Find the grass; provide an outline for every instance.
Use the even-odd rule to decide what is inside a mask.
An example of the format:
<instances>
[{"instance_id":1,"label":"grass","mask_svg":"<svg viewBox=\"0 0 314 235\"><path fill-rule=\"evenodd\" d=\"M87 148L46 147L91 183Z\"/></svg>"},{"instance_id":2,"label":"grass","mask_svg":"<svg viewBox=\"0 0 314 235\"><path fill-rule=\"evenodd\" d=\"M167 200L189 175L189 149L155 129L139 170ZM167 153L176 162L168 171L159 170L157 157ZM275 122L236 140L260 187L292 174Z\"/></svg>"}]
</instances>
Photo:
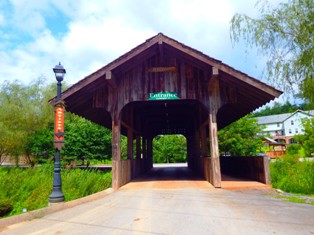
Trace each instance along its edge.
<instances>
[{"instance_id":1,"label":"grass","mask_svg":"<svg viewBox=\"0 0 314 235\"><path fill-rule=\"evenodd\" d=\"M274 162L270 164L270 172L272 185L274 188L278 188L286 192L303 194L310 195L314 195L314 161L306 161L300 162L297 156L284 156L283 158L279 159Z\"/></svg>"},{"instance_id":2,"label":"grass","mask_svg":"<svg viewBox=\"0 0 314 235\"><path fill-rule=\"evenodd\" d=\"M23 209L30 211L48 206L48 198L52 191L53 169L53 164L46 164L37 168L31 168L23 169L12 167L0 167L0 201L9 201L12 205L12 211L4 216L10 216L20 214L22 213ZM105 173L100 171L94 170L68 169L64 169L61 171L62 183L62 190L65 197L65 201L69 201L89 195L106 189L111 187L111 173L109 172Z\"/></svg>"},{"instance_id":3,"label":"grass","mask_svg":"<svg viewBox=\"0 0 314 235\"><path fill-rule=\"evenodd\" d=\"M307 203L307 200L303 198L301 198L294 196L287 196L279 195L275 197L278 198L279 198L284 200L288 202L298 203L305 204ZM311 204L310 202L309 204Z\"/></svg>"}]
</instances>

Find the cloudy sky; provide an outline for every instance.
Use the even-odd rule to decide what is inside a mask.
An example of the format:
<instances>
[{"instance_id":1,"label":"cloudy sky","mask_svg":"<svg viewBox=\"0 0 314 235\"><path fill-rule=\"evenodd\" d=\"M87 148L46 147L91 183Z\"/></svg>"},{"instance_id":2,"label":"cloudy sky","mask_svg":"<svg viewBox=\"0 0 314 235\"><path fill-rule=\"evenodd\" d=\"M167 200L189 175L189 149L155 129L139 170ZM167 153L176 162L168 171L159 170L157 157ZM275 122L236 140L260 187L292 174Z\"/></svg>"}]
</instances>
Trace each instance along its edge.
<instances>
[{"instance_id":1,"label":"cloudy sky","mask_svg":"<svg viewBox=\"0 0 314 235\"><path fill-rule=\"evenodd\" d=\"M45 77L49 83L55 81L52 69L60 60L67 70L66 80L70 84L75 83L91 73L115 59L151 37L161 32L170 37L198 50L254 77L261 78L264 61L253 52L247 55L241 45L232 47L229 36L230 20L235 13L245 13L252 16L257 16L258 12L254 6L255 1L250 0L112 0L0 0L0 83L6 80L19 80L27 85L41 76Z\"/></svg>"}]
</instances>

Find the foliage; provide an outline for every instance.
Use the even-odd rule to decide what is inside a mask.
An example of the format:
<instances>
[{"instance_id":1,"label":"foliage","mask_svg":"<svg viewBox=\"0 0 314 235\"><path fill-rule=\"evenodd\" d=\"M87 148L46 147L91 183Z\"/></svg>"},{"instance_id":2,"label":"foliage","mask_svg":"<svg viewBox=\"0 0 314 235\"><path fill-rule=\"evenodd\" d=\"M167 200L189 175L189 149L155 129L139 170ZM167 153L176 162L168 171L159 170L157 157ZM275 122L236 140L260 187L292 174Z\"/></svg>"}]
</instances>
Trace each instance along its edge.
<instances>
[{"instance_id":1,"label":"foliage","mask_svg":"<svg viewBox=\"0 0 314 235\"><path fill-rule=\"evenodd\" d=\"M89 121L85 119L79 117L72 114L67 114L67 117L65 121L65 146L61 152L64 156L64 160L68 162L75 160L94 159L99 160L103 160L111 158L111 131L103 127Z\"/></svg>"},{"instance_id":2,"label":"foliage","mask_svg":"<svg viewBox=\"0 0 314 235\"><path fill-rule=\"evenodd\" d=\"M295 105L297 104L291 104L288 100L285 104L281 104L277 102L276 101L272 107L270 107L268 106L261 110L253 113L253 116L256 117L266 116L280 114L288 113L292 113L298 110L298 109L303 110L310 110L314 107L312 107L308 104L302 103L304 104Z\"/></svg>"},{"instance_id":3,"label":"foliage","mask_svg":"<svg viewBox=\"0 0 314 235\"><path fill-rule=\"evenodd\" d=\"M278 159L274 162L270 164L270 171L272 186L275 188L279 188L287 192L295 193L310 194L314 194L314 162L310 161L304 161L300 162L298 159L298 156L291 156L287 155L280 159Z\"/></svg>"},{"instance_id":4,"label":"foliage","mask_svg":"<svg viewBox=\"0 0 314 235\"><path fill-rule=\"evenodd\" d=\"M66 112L65 123L65 146L62 151L63 159L67 164L78 161L84 164L84 160L95 160L104 161L111 158L111 132L103 127L82 118ZM46 128L43 128L37 131L33 134L29 136L26 146L28 152L36 157L37 163L43 163L54 156L55 152L52 141L54 128L53 123L49 123Z\"/></svg>"},{"instance_id":5,"label":"foliage","mask_svg":"<svg viewBox=\"0 0 314 235\"><path fill-rule=\"evenodd\" d=\"M226 127L218 132L219 145L219 149L222 154L230 154L233 156L252 156L257 154L264 145L261 139L257 134L262 130L262 127L258 125L257 120L248 115L244 117Z\"/></svg>"},{"instance_id":6,"label":"foliage","mask_svg":"<svg viewBox=\"0 0 314 235\"><path fill-rule=\"evenodd\" d=\"M53 139L53 127L54 129L53 123L49 123L48 126L41 129L32 134L32 135L28 136L25 148L27 152L31 155L35 157L35 161L40 164L45 163L54 156L55 152L52 139Z\"/></svg>"},{"instance_id":7,"label":"foliage","mask_svg":"<svg viewBox=\"0 0 314 235\"><path fill-rule=\"evenodd\" d=\"M187 153L186 150L187 146L186 145L186 140L184 136L180 135L162 135L155 137L153 141L153 157L154 163L173 163L186 162Z\"/></svg>"},{"instance_id":8,"label":"foliage","mask_svg":"<svg viewBox=\"0 0 314 235\"><path fill-rule=\"evenodd\" d=\"M45 85L44 78L40 78L28 86L26 86L16 81L12 82L6 81L0 85L0 104L1 108L0 119L0 126L2 133L0 137L0 155L6 155L17 156L23 154L28 155L27 148L25 147L28 137L47 125L52 119L51 112L52 114L52 107L47 104L48 97L50 96L52 90L50 86Z\"/></svg>"},{"instance_id":9,"label":"foliage","mask_svg":"<svg viewBox=\"0 0 314 235\"><path fill-rule=\"evenodd\" d=\"M104 173L100 171L93 169L86 170L76 169L67 169L62 172L63 188L63 192L67 201L73 200L82 197L98 192L111 187L111 172Z\"/></svg>"},{"instance_id":10,"label":"foliage","mask_svg":"<svg viewBox=\"0 0 314 235\"><path fill-rule=\"evenodd\" d=\"M0 128L1 132L0 139L0 165L3 161L2 157L8 155L15 156L18 162L18 155L35 156L35 162L31 162L32 166L36 163L44 163L54 156L53 135L54 127L53 112L53 108L47 101L55 95L56 85L54 84L45 85L44 78L40 78L27 86L17 81L10 82L5 80L0 86L0 104L1 108L0 119ZM101 160L109 159L111 155L111 132L104 128L82 118L67 113L65 120L65 146L63 153L65 161L90 159Z\"/></svg>"},{"instance_id":11,"label":"foliage","mask_svg":"<svg viewBox=\"0 0 314 235\"><path fill-rule=\"evenodd\" d=\"M310 119L303 119L302 122L304 130L304 134L295 136L296 141L298 141L303 148L306 157L310 157L313 156L314 152L314 118Z\"/></svg>"},{"instance_id":12,"label":"foliage","mask_svg":"<svg viewBox=\"0 0 314 235\"><path fill-rule=\"evenodd\" d=\"M293 156L298 155L299 152L301 148L302 147L298 144L291 144L287 146L286 150L286 154L291 156L293 155L295 155Z\"/></svg>"},{"instance_id":13,"label":"foliage","mask_svg":"<svg viewBox=\"0 0 314 235\"><path fill-rule=\"evenodd\" d=\"M13 215L20 214L24 208L29 211L41 208L48 205L48 198L52 191L53 169L53 164L46 164L38 168L30 168L26 169L2 167L0 169L0 194L3 200L10 200L13 205L13 210L7 215ZM101 191L111 186L111 174L95 171L77 169L73 170L62 170L61 175L63 183L62 189L65 196L65 200L68 201L83 197L93 193Z\"/></svg>"},{"instance_id":14,"label":"foliage","mask_svg":"<svg viewBox=\"0 0 314 235\"><path fill-rule=\"evenodd\" d=\"M280 4L275 8L271 6L271 1L265 0L258 0L257 5L261 14L259 18L255 19L243 14L235 14L231 21L231 38L234 42L238 42L243 39L247 46L256 46L259 50L260 54L267 57L266 69L267 77L278 86L286 90L291 90L296 89L294 85L298 85L303 97L313 102L314 100L314 69L313 71L314 63L314 22L314 1L310 0L289 0Z\"/></svg>"}]
</instances>

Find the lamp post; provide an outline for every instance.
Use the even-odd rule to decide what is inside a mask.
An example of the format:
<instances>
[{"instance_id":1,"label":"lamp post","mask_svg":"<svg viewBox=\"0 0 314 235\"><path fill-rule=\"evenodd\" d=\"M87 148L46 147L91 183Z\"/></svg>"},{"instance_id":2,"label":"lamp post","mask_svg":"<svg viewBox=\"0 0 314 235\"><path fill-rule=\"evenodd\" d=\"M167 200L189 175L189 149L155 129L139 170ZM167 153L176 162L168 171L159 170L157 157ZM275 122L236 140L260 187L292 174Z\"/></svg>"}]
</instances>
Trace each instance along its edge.
<instances>
[{"instance_id":1,"label":"lamp post","mask_svg":"<svg viewBox=\"0 0 314 235\"><path fill-rule=\"evenodd\" d=\"M64 103L61 97L61 92L62 82L64 78L66 71L59 61L59 64L53 68L57 82L57 101L55 105L55 112L54 135L54 146L56 152L54 162L54 168L53 189L51 194L49 197L49 202L53 203L64 202L64 196L62 192L62 184L60 170L61 172L60 161L60 151L64 145L64 111L65 113Z\"/></svg>"}]
</instances>

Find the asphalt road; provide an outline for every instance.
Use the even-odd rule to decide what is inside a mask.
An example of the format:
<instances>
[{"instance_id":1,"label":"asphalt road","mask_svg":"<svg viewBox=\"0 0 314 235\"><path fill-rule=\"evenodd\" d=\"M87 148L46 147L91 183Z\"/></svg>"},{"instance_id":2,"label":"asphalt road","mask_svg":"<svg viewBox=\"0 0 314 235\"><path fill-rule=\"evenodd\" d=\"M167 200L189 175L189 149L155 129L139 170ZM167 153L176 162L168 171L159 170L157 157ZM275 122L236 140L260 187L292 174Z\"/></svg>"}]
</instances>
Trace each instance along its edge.
<instances>
[{"instance_id":1,"label":"asphalt road","mask_svg":"<svg viewBox=\"0 0 314 235\"><path fill-rule=\"evenodd\" d=\"M233 190L215 189L203 183L199 184L199 178L193 178L189 181L187 176L191 173L186 170L166 168L166 172L160 179L157 172L163 173L161 169L157 169L149 174L150 180L134 182L100 199L78 205L72 208L53 213L40 218L25 222L19 223L3 228L2 234L124 234L194 234L198 235L205 234L297 234L314 234L314 206L285 202L270 195L273 191L261 190ZM172 171L177 180L171 180ZM177 181L180 187L175 187ZM160 184L153 184L156 180Z\"/></svg>"}]
</instances>

